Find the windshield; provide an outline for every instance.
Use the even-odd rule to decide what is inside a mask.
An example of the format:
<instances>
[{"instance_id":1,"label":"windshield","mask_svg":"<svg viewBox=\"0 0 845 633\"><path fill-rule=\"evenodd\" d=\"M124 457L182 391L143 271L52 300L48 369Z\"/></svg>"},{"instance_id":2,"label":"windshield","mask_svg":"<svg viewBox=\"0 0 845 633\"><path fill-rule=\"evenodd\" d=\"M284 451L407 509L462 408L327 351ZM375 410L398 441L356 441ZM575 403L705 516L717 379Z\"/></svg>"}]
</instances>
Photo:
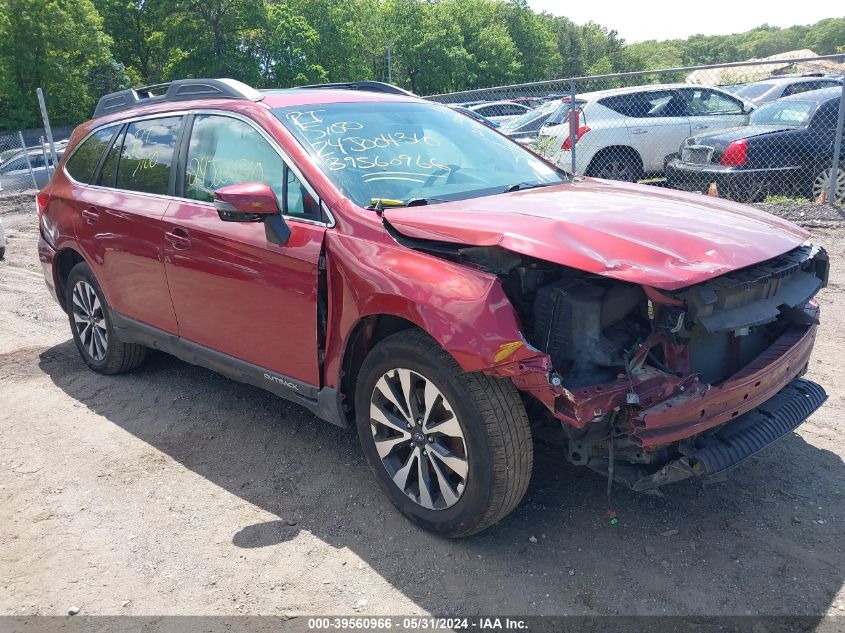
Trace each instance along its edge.
<instances>
[{"instance_id":1,"label":"windshield","mask_svg":"<svg viewBox=\"0 0 845 633\"><path fill-rule=\"evenodd\" d=\"M754 83L738 87L731 92L736 95L751 100L759 98L772 89L776 85L771 83Z\"/></svg>"},{"instance_id":2,"label":"windshield","mask_svg":"<svg viewBox=\"0 0 845 633\"><path fill-rule=\"evenodd\" d=\"M521 187L560 183L563 177L558 172L528 151L485 126L447 107L428 103L386 102L382 103L340 103L303 107L276 108L272 111L321 164L327 176L356 204L363 207L377 204L377 200L406 203L417 198L435 202L468 198L501 192L515 184Z\"/></svg>"},{"instance_id":3,"label":"windshield","mask_svg":"<svg viewBox=\"0 0 845 633\"><path fill-rule=\"evenodd\" d=\"M560 101L549 101L538 106L536 109L529 111L522 115L505 123L501 126L501 130L505 132L514 130L548 116L560 105Z\"/></svg>"},{"instance_id":4,"label":"windshield","mask_svg":"<svg viewBox=\"0 0 845 633\"><path fill-rule=\"evenodd\" d=\"M806 124L816 106L815 102L795 101L776 101L762 106L750 115L750 125L758 125L801 126Z\"/></svg>"}]
</instances>

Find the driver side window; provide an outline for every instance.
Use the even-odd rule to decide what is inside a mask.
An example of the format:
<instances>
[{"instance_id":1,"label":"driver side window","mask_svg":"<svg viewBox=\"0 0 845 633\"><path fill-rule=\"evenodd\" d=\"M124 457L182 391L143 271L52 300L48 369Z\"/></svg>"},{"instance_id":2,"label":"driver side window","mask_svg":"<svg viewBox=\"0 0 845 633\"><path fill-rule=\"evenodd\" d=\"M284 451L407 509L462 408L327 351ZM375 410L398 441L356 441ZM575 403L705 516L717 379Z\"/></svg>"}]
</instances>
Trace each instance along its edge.
<instances>
[{"instance_id":1,"label":"driver side window","mask_svg":"<svg viewBox=\"0 0 845 633\"><path fill-rule=\"evenodd\" d=\"M197 115L194 120L187 156L185 172L184 198L213 202L215 190L225 186L250 182L265 182L275 191L282 214L297 218L320 220L321 215L319 203L284 162L272 145L253 126L235 118L219 115Z\"/></svg>"},{"instance_id":2,"label":"driver side window","mask_svg":"<svg viewBox=\"0 0 845 633\"><path fill-rule=\"evenodd\" d=\"M692 95L688 103L688 116L695 116L726 115L735 115L743 113L743 105L738 101L711 90L705 89L695 89L690 91Z\"/></svg>"},{"instance_id":3,"label":"driver side window","mask_svg":"<svg viewBox=\"0 0 845 633\"><path fill-rule=\"evenodd\" d=\"M284 163L279 155L259 132L245 122L230 117L214 115L198 115L194 119L187 156L185 172L184 197L191 199L210 202L214 199L214 191L221 187L248 182L266 182L276 193L281 208L283 203Z\"/></svg>"}]
</instances>

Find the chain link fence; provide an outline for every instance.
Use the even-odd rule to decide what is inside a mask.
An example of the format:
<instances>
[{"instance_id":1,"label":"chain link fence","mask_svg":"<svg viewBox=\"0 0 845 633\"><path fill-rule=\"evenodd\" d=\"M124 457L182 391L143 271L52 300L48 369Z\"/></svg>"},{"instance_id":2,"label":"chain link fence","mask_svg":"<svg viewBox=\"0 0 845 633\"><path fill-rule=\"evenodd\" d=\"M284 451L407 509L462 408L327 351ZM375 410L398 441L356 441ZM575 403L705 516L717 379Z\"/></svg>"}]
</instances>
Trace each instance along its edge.
<instances>
[{"instance_id":1,"label":"chain link fence","mask_svg":"<svg viewBox=\"0 0 845 633\"><path fill-rule=\"evenodd\" d=\"M54 171L54 165L43 137L36 143L27 145L23 135L19 130L14 132L0 132L0 192L12 192L39 189L46 185ZM64 140L56 143L57 158L61 156L68 141Z\"/></svg>"},{"instance_id":2,"label":"chain link fence","mask_svg":"<svg viewBox=\"0 0 845 633\"><path fill-rule=\"evenodd\" d=\"M430 96L434 100L454 107L498 129L569 172L601 178L645 183L720 196L743 202L759 202L776 196L841 204L845 198L845 157L841 151L845 104L845 55L757 61L572 78L482 89Z\"/></svg>"}]
</instances>

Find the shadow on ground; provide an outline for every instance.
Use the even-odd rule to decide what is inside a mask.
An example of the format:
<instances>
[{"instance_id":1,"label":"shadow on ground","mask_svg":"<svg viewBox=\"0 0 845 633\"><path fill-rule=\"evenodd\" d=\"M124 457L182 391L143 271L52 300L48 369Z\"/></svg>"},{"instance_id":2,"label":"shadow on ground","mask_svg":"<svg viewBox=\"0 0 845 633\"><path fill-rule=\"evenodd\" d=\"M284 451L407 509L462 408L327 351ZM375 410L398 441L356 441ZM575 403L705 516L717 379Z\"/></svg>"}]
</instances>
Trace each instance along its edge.
<instances>
[{"instance_id":1,"label":"shadow on ground","mask_svg":"<svg viewBox=\"0 0 845 633\"><path fill-rule=\"evenodd\" d=\"M841 526L828 517L845 517L843 462L837 454L817 448L793 434L734 472L728 481L709 485L689 480L666 489L666 498L645 497L615 487L612 504L621 522L611 527L606 515L605 480L593 473L563 465L553 450L538 448L531 487L522 505L509 518L478 536L459 541L442 540L418 529L397 514L378 490L358 450L355 432L332 427L295 405L162 354L154 354L133 374L110 377L95 375L82 365L70 340L40 354L40 368L72 398L231 493L279 517L256 525L231 525L231 543L240 548L271 548L283 544L305 529L335 548L347 547L398 590L432 613L637 614L825 614L843 583L845 568Z\"/></svg>"}]
</instances>

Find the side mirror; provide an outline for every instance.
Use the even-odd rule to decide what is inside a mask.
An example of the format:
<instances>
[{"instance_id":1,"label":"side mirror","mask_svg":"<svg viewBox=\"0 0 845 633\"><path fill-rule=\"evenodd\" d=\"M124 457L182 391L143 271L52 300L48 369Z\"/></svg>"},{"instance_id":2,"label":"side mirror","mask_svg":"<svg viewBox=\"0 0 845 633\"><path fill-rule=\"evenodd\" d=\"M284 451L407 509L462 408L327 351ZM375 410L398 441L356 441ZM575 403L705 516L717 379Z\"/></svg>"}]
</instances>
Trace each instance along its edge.
<instances>
[{"instance_id":1,"label":"side mirror","mask_svg":"<svg viewBox=\"0 0 845 633\"><path fill-rule=\"evenodd\" d=\"M290 229L282 218L276 194L270 186L263 182L250 182L222 187L214 192L214 204L221 220L227 222L263 222L265 226L265 231L268 241L280 245L286 244L290 237Z\"/></svg>"}]
</instances>

